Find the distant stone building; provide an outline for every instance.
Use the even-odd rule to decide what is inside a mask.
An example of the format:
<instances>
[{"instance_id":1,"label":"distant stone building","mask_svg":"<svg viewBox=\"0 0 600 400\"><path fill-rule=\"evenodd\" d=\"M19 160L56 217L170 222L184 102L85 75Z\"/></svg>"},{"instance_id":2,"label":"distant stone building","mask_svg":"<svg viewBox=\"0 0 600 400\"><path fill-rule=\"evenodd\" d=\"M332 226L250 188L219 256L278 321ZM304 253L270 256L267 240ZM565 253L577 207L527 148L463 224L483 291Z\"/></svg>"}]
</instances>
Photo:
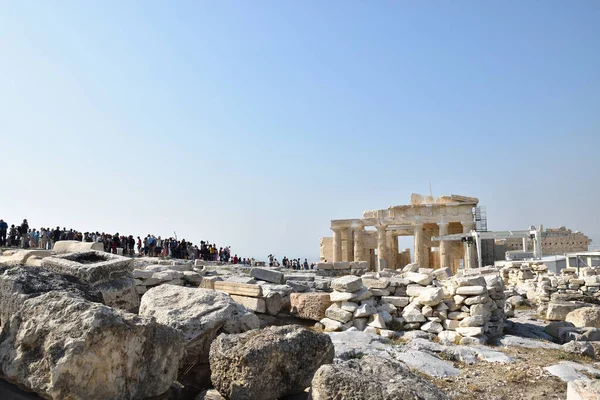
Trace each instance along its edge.
<instances>
[{"instance_id":1,"label":"distant stone building","mask_svg":"<svg viewBox=\"0 0 600 400\"><path fill-rule=\"evenodd\" d=\"M372 270L395 269L401 268L412 261L410 249L399 249L398 236L414 236L414 259L422 268L439 268L449 267L456 271L461 263L465 264L468 252L473 267L476 263L473 246L468 247L463 242L442 240L436 243L430 239L435 236L469 232L476 228L475 208L479 199L459 195L441 196L437 199L412 193L409 205L392 206L386 209L366 211L361 218L334 220L330 222L334 237L324 237L320 239L320 257L322 261L366 261Z\"/></svg>"},{"instance_id":2,"label":"distant stone building","mask_svg":"<svg viewBox=\"0 0 600 400\"><path fill-rule=\"evenodd\" d=\"M583 232L575 232L563 226L559 228L553 228L547 229L542 232L542 255L564 255L565 253L587 251L591 241ZM504 243L507 251L523 251L523 243L521 239L506 239Z\"/></svg>"}]
</instances>

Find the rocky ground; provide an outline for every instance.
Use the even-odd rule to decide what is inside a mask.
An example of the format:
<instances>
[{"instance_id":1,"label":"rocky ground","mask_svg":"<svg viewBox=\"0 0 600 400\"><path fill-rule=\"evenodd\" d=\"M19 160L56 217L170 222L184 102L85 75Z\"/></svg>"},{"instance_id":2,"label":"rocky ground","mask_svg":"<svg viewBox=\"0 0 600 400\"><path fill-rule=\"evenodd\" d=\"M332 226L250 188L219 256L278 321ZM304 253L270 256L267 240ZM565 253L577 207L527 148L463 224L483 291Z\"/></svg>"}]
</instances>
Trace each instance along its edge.
<instances>
[{"instance_id":1,"label":"rocky ground","mask_svg":"<svg viewBox=\"0 0 600 400\"><path fill-rule=\"evenodd\" d=\"M3 379L40 394L43 398L100 400L113 398L165 400L282 399L343 400L565 399L574 386L588 397L568 395L568 400L595 400L600 392L600 308L571 302L552 302L542 309L509 291L494 290L501 281L494 276L457 278L458 290L465 290L463 314L482 303L500 305L498 318L475 332L462 328L467 316L455 327L453 316L457 296L446 298L440 285L423 270L408 272L399 277L365 275L337 278L306 272L214 265L193 265L175 261L150 264L145 260L129 260L94 254L33 259L33 255L10 254L12 265L0 266L0 371ZM418 312L423 324L404 321L403 327L392 330L373 315L370 319L353 313L370 305L378 314L398 323ZM40 398L2 381L0 388L0 400ZM70 262L85 256L101 257L93 269ZM402 283L422 277L428 281L421 284ZM370 324L357 329L357 321ZM366 293L374 299L357 299ZM503 309L512 317L505 321Z\"/></svg>"},{"instance_id":2,"label":"rocky ground","mask_svg":"<svg viewBox=\"0 0 600 400\"><path fill-rule=\"evenodd\" d=\"M331 334L336 350L336 361L363 357L371 355L399 360L407 364L411 371L425 378L440 388L451 398L457 400L485 399L494 400L522 399L526 400L543 399L566 399L567 381L585 378L595 379L600 378L600 363L593 357L579 354L548 340L544 328L548 322L536 318L534 309L518 309L508 331L521 336L507 335L491 346L473 346L441 345L418 333L403 339L390 341L360 332L344 332ZM592 342L595 354L599 354L600 344Z\"/></svg>"}]
</instances>

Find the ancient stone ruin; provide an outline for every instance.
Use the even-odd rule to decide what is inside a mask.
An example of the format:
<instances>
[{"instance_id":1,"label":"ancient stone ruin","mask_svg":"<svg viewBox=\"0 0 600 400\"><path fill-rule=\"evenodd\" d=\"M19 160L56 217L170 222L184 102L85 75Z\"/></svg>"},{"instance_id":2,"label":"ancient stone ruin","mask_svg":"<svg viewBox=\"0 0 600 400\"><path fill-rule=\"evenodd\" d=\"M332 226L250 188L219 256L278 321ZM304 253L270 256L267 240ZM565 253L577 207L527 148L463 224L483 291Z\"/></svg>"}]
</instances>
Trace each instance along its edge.
<instances>
[{"instance_id":1,"label":"ancient stone ruin","mask_svg":"<svg viewBox=\"0 0 600 400\"><path fill-rule=\"evenodd\" d=\"M240 266L215 262L123 257L90 249L74 252L10 251L0 257L0 377L17 387L49 399L263 399L421 399L512 398L516 390L532 393L533 398L550 398L557 393L570 399L596 398L600 389L592 379L600 370L593 362L600 348L600 314L597 269L565 270L561 275L550 274L542 263L512 263L500 268L426 268L414 263L374 271L366 260L321 262L312 271Z\"/></svg>"}]
</instances>

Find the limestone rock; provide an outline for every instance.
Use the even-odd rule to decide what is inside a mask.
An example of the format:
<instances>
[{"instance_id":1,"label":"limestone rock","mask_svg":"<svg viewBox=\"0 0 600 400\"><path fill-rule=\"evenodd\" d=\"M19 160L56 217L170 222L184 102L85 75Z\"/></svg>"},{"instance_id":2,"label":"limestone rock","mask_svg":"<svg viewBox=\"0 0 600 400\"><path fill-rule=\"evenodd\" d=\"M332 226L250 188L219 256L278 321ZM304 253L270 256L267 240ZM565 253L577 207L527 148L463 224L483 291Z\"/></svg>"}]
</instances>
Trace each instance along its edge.
<instances>
[{"instance_id":1,"label":"limestone rock","mask_svg":"<svg viewBox=\"0 0 600 400\"><path fill-rule=\"evenodd\" d=\"M330 300L333 302L340 302L354 300L354 294L352 293L334 291L329 294L330 296Z\"/></svg>"},{"instance_id":2,"label":"limestone rock","mask_svg":"<svg viewBox=\"0 0 600 400\"><path fill-rule=\"evenodd\" d=\"M576 327L589 327L600 328L600 307L583 307L570 312L565 316L565 321L572 323Z\"/></svg>"},{"instance_id":3,"label":"limestone rock","mask_svg":"<svg viewBox=\"0 0 600 400\"><path fill-rule=\"evenodd\" d=\"M263 314L267 312L266 302L264 298L251 297L235 295L231 295L231 297L234 301L242 306L247 309L254 312Z\"/></svg>"},{"instance_id":4,"label":"limestone rock","mask_svg":"<svg viewBox=\"0 0 600 400\"><path fill-rule=\"evenodd\" d=\"M595 400L600 399L600 380L579 379L572 381L568 382L567 389L567 400Z\"/></svg>"},{"instance_id":5,"label":"limestone rock","mask_svg":"<svg viewBox=\"0 0 600 400\"><path fill-rule=\"evenodd\" d=\"M444 292L442 288L425 288L419 295L418 300L421 304L429 306L434 306L439 304L443 300L444 296Z\"/></svg>"},{"instance_id":6,"label":"limestone rock","mask_svg":"<svg viewBox=\"0 0 600 400\"><path fill-rule=\"evenodd\" d=\"M381 279L363 278L362 277L362 282L365 287L369 289L384 289L388 288L389 285L390 287L390 280L385 278Z\"/></svg>"},{"instance_id":7,"label":"limestone rock","mask_svg":"<svg viewBox=\"0 0 600 400\"><path fill-rule=\"evenodd\" d=\"M342 323L345 323L351 320L353 315L352 312L346 311L341 308L336 304L332 304L325 312L326 317Z\"/></svg>"},{"instance_id":8,"label":"limestone rock","mask_svg":"<svg viewBox=\"0 0 600 400\"><path fill-rule=\"evenodd\" d=\"M325 311L332 303L330 299L330 295L327 293L291 293L290 296L291 308L291 312L299 318L318 321L325 317Z\"/></svg>"},{"instance_id":9,"label":"limestone rock","mask_svg":"<svg viewBox=\"0 0 600 400\"><path fill-rule=\"evenodd\" d=\"M432 275L419 273L412 272L408 272L405 277L412 282L416 283L417 284L425 286L429 285L432 281L433 279Z\"/></svg>"},{"instance_id":10,"label":"limestone rock","mask_svg":"<svg viewBox=\"0 0 600 400\"><path fill-rule=\"evenodd\" d=\"M311 399L316 400L334 400L338 399L351 400L407 400L411 399L428 400L444 400L449 399L441 390L425 379L412 373L405 365L397 361L373 356L368 356L359 360L353 359L342 363L322 366L316 373L312 381L311 390Z\"/></svg>"},{"instance_id":11,"label":"limestone rock","mask_svg":"<svg viewBox=\"0 0 600 400\"><path fill-rule=\"evenodd\" d=\"M486 292L487 290L485 286L461 286L456 289L456 294L461 295L471 296L476 295L480 295Z\"/></svg>"},{"instance_id":12,"label":"limestone rock","mask_svg":"<svg viewBox=\"0 0 600 400\"><path fill-rule=\"evenodd\" d=\"M213 389L209 389L211 390L206 390L200 393L194 400L226 400L219 392Z\"/></svg>"},{"instance_id":13,"label":"limestone rock","mask_svg":"<svg viewBox=\"0 0 600 400\"><path fill-rule=\"evenodd\" d=\"M131 259L113 254L97 251L86 251L88 252L64 254L42 258L42 268L63 275L69 276L91 285L102 294L104 304L129 311L135 311L139 305L139 297L136 292L132 274L133 268Z\"/></svg>"},{"instance_id":14,"label":"limestone rock","mask_svg":"<svg viewBox=\"0 0 600 400\"><path fill-rule=\"evenodd\" d=\"M280 293L275 291L271 291L264 298L265 303L266 307L266 313L270 315L275 316L281 311L283 304L282 297Z\"/></svg>"},{"instance_id":15,"label":"limestone rock","mask_svg":"<svg viewBox=\"0 0 600 400\"><path fill-rule=\"evenodd\" d=\"M289 325L280 327L270 327L259 330L253 330L242 334L220 335L211 346L210 355L211 379L214 386L224 397L232 399L255 399L274 400L284 396L301 392L310 385L314 374L322 365L333 363L334 347L328 335L317 333L301 327Z\"/></svg>"},{"instance_id":16,"label":"limestone rock","mask_svg":"<svg viewBox=\"0 0 600 400\"><path fill-rule=\"evenodd\" d=\"M457 329L456 327L456 332L463 336L468 337L483 335L484 332L483 327L458 327Z\"/></svg>"},{"instance_id":17,"label":"limestone rock","mask_svg":"<svg viewBox=\"0 0 600 400\"><path fill-rule=\"evenodd\" d=\"M351 275L347 275L334 279L331 283L331 288L336 291L343 292L355 292L362 288L363 284L361 278L356 276Z\"/></svg>"},{"instance_id":18,"label":"limestone rock","mask_svg":"<svg viewBox=\"0 0 600 400\"><path fill-rule=\"evenodd\" d=\"M546 319L550 321L564 321L566 317L570 312L575 310L579 308L590 306L590 304L581 302L549 302L547 312Z\"/></svg>"},{"instance_id":19,"label":"limestone rock","mask_svg":"<svg viewBox=\"0 0 600 400\"><path fill-rule=\"evenodd\" d=\"M377 309L374 306L366 304L363 304L357 308L354 313L354 318L360 318L369 317L377 313Z\"/></svg>"},{"instance_id":20,"label":"limestone rock","mask_svg":"<svg viewBox=\"0 0 600 400\"><path fill-rule=\"evenodd\" d=\"M207 363L211 343L220 332L237 333L259 328L259 322L257 317L238 304L229 295L206 289L179 287L171 285L161 285L150 289L143 295L140 308L140 315L156 318L156 322L175 328L184 334L186 355L182 362L181 368L186 368L190 365L198 363Z\"/></svg>"},{"instance_id":21,"label":"limestone rock","mask_svg":"<svg viewBox=\"0 0 600 400\"><path fill-rule=\"evenodd\" d=\"M7 266L24 266L30 258L34 257L38 257L42 258L50 256L52 253L46 250L17 250L13 252L4 252L0 258L0 265L3 264Z\"/></svg>"},{"instance_id":22,"label":"limestone rock","mask_svg":"<svg viewBox=\"0 0 600 400\"><path fill-rule=\"evenodd\" d=\"M408 305L409 301L409 297L391 296L384 296L380 299L382 303L392 304L398 308L402 308Z\"/></svg>"},{"instance_id":23,"label":"limestone rock","mask_svg":"<svg viewBox=\"0 0 600 400\"><path fill-rule=\"evenodd\" d=\"M325 333L326 332L333 332L338 331L342 329L343 325L341 322L340 322L326 317L319 321L323 325Z\"/></svg>"},{"instance_id":24,"label":"limestone rock","mask_svg":"<svg viewBox=\"0 0 600 400\"><path fill-rule=\"evenodd\" d=\"M62 240L58 241L54 244L53 250L55 254L79 253L93 250L104 252L104 244L97 242L84 242L72 240Z\"/></svg>"},{"instance_id":25,"label":"limestone rock","mask_svg":"<svg viewBox=\"0 0 600 400\"><path fill-rule=\"evenodd\" d=\"M261 280L277 284L282 284L286 281L283 273L274 269L262 268L255 267L250 271L250 275L255 278Z\"/></svg>"},{"instance_id":26,"label":"limestone rock","mask_svg":"<svg viewBox=\"0 0 600 400\"><path fill-rule=\"evenodd\" d=\"M8 319L2 318L2 342L0 346L0 368L5 378L51 399L113 399L127 397L131 399L141 399L162 394L167 391L177 376L177 370L183 351L183 335L174 329L160 324L151 319L120 311L98 303L90 302L72 293L63 291L51 291L24 301L16 312Z\"/></svg>"}]
</instances>

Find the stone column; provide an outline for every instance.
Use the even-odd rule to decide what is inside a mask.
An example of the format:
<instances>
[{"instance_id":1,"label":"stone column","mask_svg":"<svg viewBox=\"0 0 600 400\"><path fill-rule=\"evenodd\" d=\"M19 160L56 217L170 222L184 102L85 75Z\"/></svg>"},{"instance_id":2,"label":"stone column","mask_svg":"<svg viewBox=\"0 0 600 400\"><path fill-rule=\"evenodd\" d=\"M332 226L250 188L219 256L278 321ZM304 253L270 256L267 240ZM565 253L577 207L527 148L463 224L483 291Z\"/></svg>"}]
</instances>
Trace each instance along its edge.
<instances>
[{"instance_id":1,"label":"stone column","mask_svg":"<svg viewBox=\"0 0 600 400\"><path fill-rule=\"evenodd\" d=\"M525 238L522 238L522 242L523 252L527 252L528 246L527 240L529 239Z\"/></svg>"},{"instance_id":2,"label":"stone column","mask_svg":"<svg viewBox=\"0 0 600 400\"><path fill-rule=\"evenodd\" d=\"M414 224L414 249L415 263L421 265L423 262L423 224Z\"/></svg>"},{"instance_id":3,"label":"stone column","mask_svg":"<svg viewBox=\"0 0 600 400\"><path fill-rule=\"evenodd\" d=\"M376 226L378 235L377 240L377 271L380 271L387 267L386 254L387 250L386 241L386 230L387 226L384 225Z\"/></svg>"},{"instance_id":4,"label":"stone column","mask_svg":"<svg viewBox=\"0 0 600 400\"><path fill-rule=\"evenodd\" d=\"M393 232L391 231L386 231L386 248L387 252L385 258L387 262L387 268L392 269L394 268L394 264L393 241Z\"/></svg>"},{"instance_id":5,"label":"stone column","mask_svg":"<svg viewBox=\"0 0 600 400\"><path fill-rule=\"evenodd\" d=\"M346 260L350 262L354 260L354 247L353 232L352 228L347 228L345 229L346 235Z\"/></svg>"},{"instance_id":6,"label":"stone column","mask_svg":"<svg viewBox=\"0 0 600 400\"><path fill-rule=\"evenodd\" d=\"M440 264L440 268L450 267L449 254L449 243L445 240L441 240L439 248ZM448 223L443 222L438 223L439 231L439 236L444 236L448 234Z\"/></svg>"},{"instance_id":7,"label":"stone column","mask_svg":"<svg viewBox=\"0 0 600 400\"><path fill-rule=\"evenodd\" d=\"M392 256L390 268L394 269L398 269L399 260L398 237L395 233L396 232L392 232L391 238L391 242L392 246L391 251Z\"/></svg>"},{"instance_id":8,"label":"stone column","mask_svg":"<svg viewBox=\"0 0 600 400\"><path fill-rule=\"evenodd\" d=\"M354 230L354 261L366 261L364 251L364 243L363 234L364 230L361 226L360 228Z\"/></svg>"},{"instance_id":9,"label":"stone column","mask_svg":"<svg viewBox=\"0 0 600 400\"><path fill-rule=\"evenodd\" d=\"M342 242L341 231L338 227L337 229L332 229L333 231L333 262L338 262L342 260Z\"/></svg>"},{"instance_id":10,"label":"stone column","mask_svg":"<svg viewBox=\"0 0 600 400\"><path fill-rule=\"evenodd\" d=\"M470 247L465 243L463 244L464 248L464 263L465 269L470 268L474 268L477 263L476 257L474 255L474 250L475 242L474 240ZM463 229L463 233L470 233L473 229L473 222L461 222Z\"/></svg>"}]
</instances>

